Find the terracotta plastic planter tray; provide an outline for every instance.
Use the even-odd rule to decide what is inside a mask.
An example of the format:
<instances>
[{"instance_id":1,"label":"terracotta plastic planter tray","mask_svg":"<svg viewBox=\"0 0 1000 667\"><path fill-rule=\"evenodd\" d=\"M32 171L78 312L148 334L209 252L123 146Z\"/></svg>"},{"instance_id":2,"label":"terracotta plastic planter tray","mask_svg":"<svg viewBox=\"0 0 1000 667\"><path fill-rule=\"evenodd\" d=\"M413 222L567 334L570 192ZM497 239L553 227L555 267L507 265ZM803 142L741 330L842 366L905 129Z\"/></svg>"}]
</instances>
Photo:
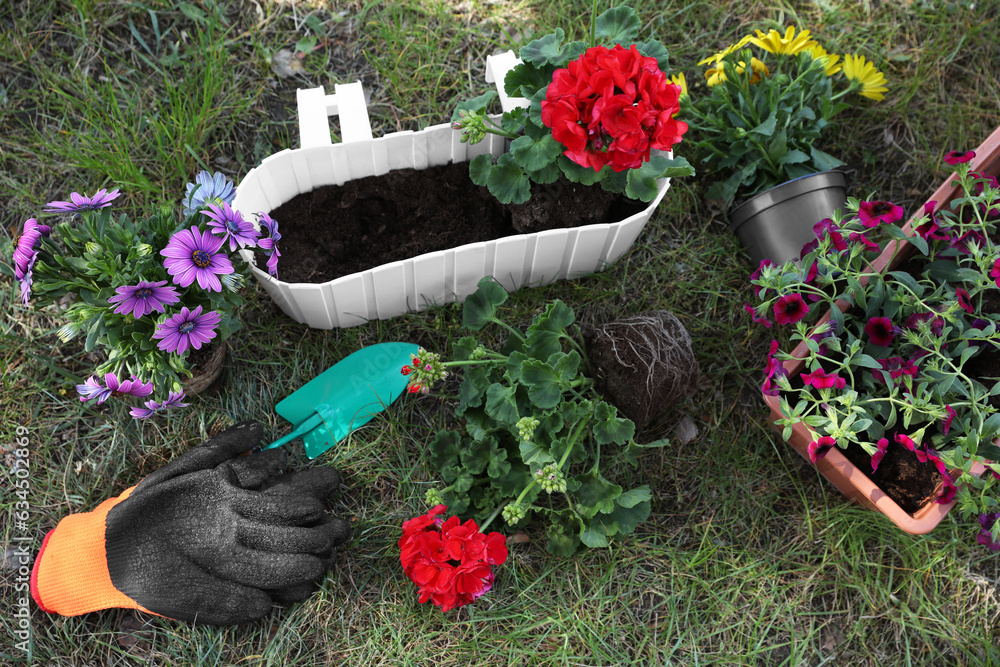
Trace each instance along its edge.
<instances>
[{"instance_id":1,"label":"terracotta plastic planter tray","mask_svg":"<svg viewBox=\"0 0 1000 667\"><path fill-rule=\"evenodd\" d=\"M912 515L903 510L868 478L863 472L846 458L838 448L833 448L816 463L817 470L849 499L884 514L906 533L924 534L933 530L954 506L955 502L945 504L929 503ZM996 129L977 149L972 169L993 176L1000 175L1000 128ZM808 462L808 444L818 436L803 423L794 424L789 444ZM883 252L872 264L876 270L884 268L898 248L901 259L909 256L913 248L907 241L891 241ZM953 184L954 178L950 176L927 201L936 201L939 209L944 208L958 196L960 188ZM779 397L763 394L764 399L770 409L769 422L780 434L784 428L774 422L785 417L780 409ZM803 371L804 361L790 360L784 363L785 370L793 377ZM807 352L806 344L802 343L791 354L803 359ZM816 325L823 324L831 318L828 311ZM909 234L913 220L919 215L907 222L903 229ZM973 469L973 474L980 474L984 471L981 465ZM850 306L844 301L840 306L843 312Z\"/></svg>"},{"instance_id":2,"label":"terracotta plastic planter tray","mask_svg":"<svg viewBox=\"0 0 1000 667\"><path fill-rule=\"evenodd\" d=\"M470 244L390 263L320 284L282 282L253 266L253 273L280 308L296 321L320 329L356 326L371 320L385 319L432 306L463 300L477 289L478 280L490 274L509 291L592 274L614 263L630 248L666 193L670 179L659 179L657 196L640 212L622 220L567 229L558 229ZM472 146L461 142L461 132L444 123L417 132L403 131L373 139L361 83L335 86L335 94L327 96L321 88L298 91L301 148L273 154L248 173L237 189L233 207L247 215L271 211L299 194L324 186L408 168L416 169L467 161L481 154L501 155L506 149L505 138L490 134L481 142ZM503 94L503 77L519 60L510 52L487 59L487 82L496 82L504 111L528 102ZM339 114L343 143L332 144L327 117L331 113ZM311 221L278 220L282 228Z\"/></svg>"}]
</instances>

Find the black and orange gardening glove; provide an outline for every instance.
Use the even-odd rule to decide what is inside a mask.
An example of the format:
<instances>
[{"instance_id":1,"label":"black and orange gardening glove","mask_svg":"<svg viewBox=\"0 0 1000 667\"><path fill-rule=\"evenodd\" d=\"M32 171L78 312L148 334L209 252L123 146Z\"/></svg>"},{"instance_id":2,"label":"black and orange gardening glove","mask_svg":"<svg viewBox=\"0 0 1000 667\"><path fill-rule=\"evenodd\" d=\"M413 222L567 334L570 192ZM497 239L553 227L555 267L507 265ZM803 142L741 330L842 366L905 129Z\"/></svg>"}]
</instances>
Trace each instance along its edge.
<instances>
[{"instance_id":1,"label":"black and orange gardening glove","mask_svg":"<svg viewBox=\"0 0 1000 667\"><path fill-rule=\"evenodd\" d=\"M46 536L31 575L31 592L39 607L48 612L69 616L107 608L132 608L170 618L214 625L230 625L258 619L268 613L274 603L298 602L309 596L335 559L337 547L349 538L348 523L325 513L322 500L337 489L340 477L335 469L317 468L281 475L286 464L284 452L278 449L239 458L259 443L263 434L260 424L244 421L176 458L115 498L108 499L91 512L68 515Z\"/></svg>"}]
</instances>

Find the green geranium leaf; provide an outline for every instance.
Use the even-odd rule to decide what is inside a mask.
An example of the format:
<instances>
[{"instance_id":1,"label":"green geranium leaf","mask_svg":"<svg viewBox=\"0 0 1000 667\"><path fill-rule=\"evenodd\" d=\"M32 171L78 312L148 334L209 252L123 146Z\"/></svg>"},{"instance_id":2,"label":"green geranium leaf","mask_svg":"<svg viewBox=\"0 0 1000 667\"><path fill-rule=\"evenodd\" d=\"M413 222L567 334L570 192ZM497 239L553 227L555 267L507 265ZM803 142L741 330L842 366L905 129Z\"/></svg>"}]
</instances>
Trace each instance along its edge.
<instances>
[{"instance_id":1,"label":"green geranium leaf","mask_svg":"<svg viewBox=\"0 0 1000 667\"><path fill-rule=\"evenodd\" d=\"M580 533L580 539L583 544L588 547L593 548L607 547L609 544L607 536L596 526L592 524L587 524Z\"/></svg>"},{"instance_id":2,"label":"green geranium leaf","mask_svg":"<svg viewBox=\"0 0 1000 667\"><path fill-rule=\"evenodd\" d=\"M525 172L510 153L505 153L500 157L487 176L487 186L492 194L503 204L524 204L530 197L530 180Z\"/></svg>"},{"instance_id":3,"label":"green geranium leaf","mask_svg":"<svg viewBox=\"0 0 1000 667\"><path fill-rule=\"evenodd\" d=\"M554 183L559 180L562 172L556 162L551 162L542 169L535 171L528 171L528 177L532 182L545 185Z\"/></svg>"},{"instance_id":4,"label":"green geranium leaf","mask_svg":"<svg viewBox=\"0 0 1000 667\"><path fill-rule=\"evenodd\" d=\"M443 494L450 513L457 514L462 514L468 509L471 504L471 499L468 493L464 492L458 492L453 488Z\"/></svg>"},{"instance_id":5,"label":"green geranium leaf","mask_svg":"<svg viewBox=\"0 0 1000 667\"><path fill-rule=\"evenodd\" d=\"M474 184L483 187L487 187L489 176L493 167L491 154L484 154L475 157L470 162L470 178Z\"/></svg>"},{"instance_id":6,"label":"green geranium leaf","mask_svg":"<svg viewBox=\"0 0 1000 667\"><path fill-rule=\"evenodd\" d=\"M457 361L465 361L471 359L472 352L479 346L479 342L475 337L469 336L464 336L454 343L453 350L453 358Z\"/></svg>"},{"instance_id":7,"label":"green geranium leaf","mask_svg":"<svg viewBox=\"0 0 1000 667\"><path fill-rule=\"evenodd\" d=\"M563 145L554 139L550 134L546 134L542 139L537 141L528 136L521 136L511 142L510 153L525 170L530 171L541 170L555 162L564 149Z\"/></svg>"},{"instance_id":8,"label":"green geranium leaf","mask_svg":"<svg viewBox=\"0 0 1000 667\"><path fill-rule=\"evenodd\" d=\"M575 320L575 315L572 309L560 300L556 299L548 304L543 312L535 317L526 332L527 350L530 355L538 359L547 359L553 354L562 350L560 336L566 335L567 329Z\"/></svg>"},{"instance_id":9,"label":"green geranium leaf","mask_svg":"<svg viewBox=\"0 0 1000 667\"><path fill-rule=\"evenodd\" d=\"M572 349L569 353L557 352L550 356L546 362L560 375L560 380L564 383L568 383L577 377L579 370L579 366L582 359L578 352Z\"/></svg>"},{"instance_id":10,"label":"green geranium leaf","mask_svg":"<svg viewBox=\"0 0 1000 667\"><path fill-rule=\"evenodd\" d=\"M568 180L574 183L580 183L587 186L592 185L600 181L606 172L594 170L593 168L582 166L563 155L558 158L557 163ZM609 167L604 169L610 171Z\"/></svg>"},{"instance_id":11,"label":"green geranium leaf","mask_svg":"<svg viewBox=\"0 0 1000 667\"><path fill-rule=\"evenodd\" d=\"M669 159L663 158L666 160L664 168L660 174L660 178L675 178L692 176L696 173L694 168L685 157L675 157Z\"/></svg>"},{"instance_id":12,"label":"green geranium leaf","mask_svg":"<svg viewBox=\"0 0 1000 667\"><path fill-rule=\"evenodd\" d=\"M597 17L595 25L595 35L598 43L611 48L619 44L625 47L634 43L642 26L641 21L632 8L626 6L612 7Z\"/></svg>"},{"instance_id":13,"label":"green geranium leaf","mask_svg":"<svg viewBox=\"0 0 1000 667\"><path fill-rule=\"evenodd\" d=\"M479 96L462 102L457 105L451 117L451 122L457 121L460 117L460 112L464 110L476 114L482 114L486 112L490 104L499 97L494 89Z\"/></svg>"},{"instance_id":14,"label":"green geranium leaf","mask_svg":"<svg viewBox=\"0 0 1000 667\"><path fill-rule=\"evenodd\" d=\"M464 303L463 316L463 325L470 329L478 330L490 322L496 321L496 309L508 299L508 292L491 277L487 276L479 281L477 291L468 297Z\"/></svg>"},{"instance_id":15,"label":"green geranium leaf","mask_svg":"<svg viewBox=\"0 0 1000 667\"><path fill-rule=\"evenodd\" d=\"M665 74L669 74L669 53L667 49L659 40L652 39L643 41L636 41L635 45L638 50L643 56L656 58L659 69Z\"/></svg>"},{"instance_id":16,"label":"green geranium leaf","mask_svg":"<svg viewBox=\"0 0 1000 667\"><path fill-rule=\"evenodd\" d=\"M579 546L580 540L577 535L567 534L563 528L557 524L553 524L548 528L546 546L548 551L554 555L567 557L573 555Z\"/></svg>"},{"instance_id":17,"label":"green geranium leaf","mask_svg":"<svg viewBox=\"0 0 1000 667\"><path fill-rule=\"evenodd\" d=\"M457 409L460 413L464 413L468 407L474 408L482 405L482 396L490 385L489 370L484 366L471 366L466 368L462 383L459 390L459 405Z\"/></svg>"},{"instance_id":18,"label":"green geranium leaf","mask_svg":"<svg viewBox=\"0 0 1000 667\"><path fill-rule=\"evenodd\" d=\"M545 362L535 359L529 359L523 362L521 369L521 382L527 386L529 399L537 407L543 409L555 408L560 402L563 386L560 373Z\"/></svg>"},{"instance_id":19,"label":"green geranium leaf","mask_svg":"<svg viewBox=\"0 0 1000 667\"><path fill-rule=\"evenodd\" d=\"M625 507L616 502L614 510L610 513L609 517L618 527L618 533L622 535L630 534L634 531L638 524L647 519L650 512L650 503L647 501L642 501L631 507Z\"/></svg>"},{"instance_id":20,"label":"green geranium leaf","mask_svg":"<svg viewBox=\"0 0 1000 667\"><path fill-rule=\"evenodd\" d=\"M467 410L460 416L465 420L466 430L469 436L475 440L481 440L486 438L489 434L499 430L494 420L486 414L483 408L473 408Z\"/></svg>"},{"instance_id":21,"label":"green geranium leaf","mask_svg":"<svg viewBox=\"0 0 1000 667\"><path fill-rule=\"evenodd\" d=\"M657 195L657 180L667 166L668 159L662 156L654 156L637 169L628 169L627 176L626 196L646 202L652 201Z\"/></svg>"},{"instance_id":22,"label":"green geranium leaf","mask_svg":"<svg viewBox=\"0 0 1000 667\"><path fill-rule=\"evenodd\" d=\"M504 81L504 89L506 94L513 97L521 97L530 98L539 90L545 88L551 81L555 66L541 67L536 67L526 62L517 65L506 74Z\"/></svg>"},{"instance_id":23,"label":"green geranium leaf","mask_svg":"<svg viewBox=\"0 0 1000 667\"><path fill-rule=\"evenodd\" d=\"M522 352L514 351L509 354L507 362L505 375L508 380L513 384L521 381L521 366L529 357Z\"/></svg>"},{"instance_id":24,"label":"green geranium leaf","mask_svg":"<svg viewBox=\"0 0 1000 667\"><path fill-rule=\"evenodd\" d=\"M624 193L627 187L627 177L628 171L615 172L610 170L605 172L602 168L603 175L600 181L601 187L606 191L618 194ZM609 169L607 166L603 169Z\"/></svg>"},{"instance_id":25,"label":"green geranium leaf","mask_svg":"<svg viewBox=\"0 0 1000 667\"><path fill-rule=\"evenodd\" d=\"M487 473L491 478L498 479L504 478L511 471L511 463L507 460L508 454L505 449L499 449L494 445L490 453L490 457L487 469Z\"/></svg>"},{"instance_id":26,"label":"green geranium leaf","mask_svg":"<svg viewBox=\"0 0 1000 667\"><path fill-rule=\"evenodd\" d=\"M498 383L494 383L489 387L487 394L486 413L490 416L499 421L506 424L511 425L517 422L520 417L515 396L515 389L512 387L506 387Z\"/></svg>"},{"instance_id":27,"label":"green geranium leaf","mask_svg":"<svg viewBox=\"0 0 1000 667\"><path fill-rule=\"evenodd\" d=\"M598 421L594 422L593 432L596 442L602 445L613 443L623 445L634 437L635 429L634 423L630 420L617 417L617 408L602 401L595 405L595 417Z\"/></svg>"},{"instance_id":28,"label":"green geranium leaf","mask_svg":"<svg viewBox=\"0 0 1000 667\"><path fill-rule=\"evenodd\" d=\"M537 467L541 467L549 463L553 463L556 461L547 450L539 446L537 442L531 441L519 442L519 450L523 462L529 466Z\"/></svg>"},{"instance_id":29,"label":"green geranium leaf","mask_svg":"<svg viewBox=\"0 0 1000 667\"><path fill-rule=\"evenodd\" d=\"M579 504L578 511L585 516L592 517L598 513L612 513L615 509L615 501L622 493L622 488L618 485L613 484L604 479L597 473L593 473L580 477L581 484L576 495Z\"/></svg>"},{"instance_id":30,"label":"green geranium leaf","mask_svg":"<svg viewBox=\"0 0 1000 667\"><path fill-rule=\"evenodd\" d=\"M460 459L462 464L468 472L476 476L484 471L489 463L491 447L495 450L496 446L495 438L487 437L481 441L474 441L468 444L467 448L460 454Z\"/></svg>"},{"instance_id":31,"label":"green geranium leaf","mask_svg":"<svg viewBox=\"0 0 1000 667\"><path fill-rule=\"evenodd\" d=\"M632 508L636 505L642 502L650 502L652 495L648 485L643 485L622 493L616 500L616 504L626 508Z\"/></svg>"},{"instance_id":32,"label":"green geranium leaf","mask_svg":"<svg viewBox=\"0 0 1000 667\"><path fill-rule=\"evenodd\" d=\"M551 64L560 66L563 53L561 46L562 42L565 38L565 32L559 27L554 32L532 41L521 48L519 56L522 61L540 67Z\"/></svg>"},{"instance_id":33,"label":"green geranium leaf","mask_svg":"<svg viewBox=\"0 0 1000 667\"><path fill-rule=\"evenodd\" d=\"M461 451L462 439L460 434L453 431L439 430L430 444L430 461L436 470L443 470L456 464Z\"/></svg>"}]
</instances>

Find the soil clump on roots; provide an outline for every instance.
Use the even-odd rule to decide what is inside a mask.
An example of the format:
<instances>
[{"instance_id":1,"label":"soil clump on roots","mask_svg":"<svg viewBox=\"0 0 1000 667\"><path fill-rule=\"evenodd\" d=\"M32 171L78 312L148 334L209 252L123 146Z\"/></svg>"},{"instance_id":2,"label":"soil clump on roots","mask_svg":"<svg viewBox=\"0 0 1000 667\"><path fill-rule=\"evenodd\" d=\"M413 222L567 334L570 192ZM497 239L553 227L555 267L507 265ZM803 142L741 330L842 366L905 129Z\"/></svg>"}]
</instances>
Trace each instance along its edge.
<instances>
[{"instance_id":1,"label":"soil clump on roots","mask_svg":"<svg viewBox=\"0 0 1000 667\"><path fill-rule=\"evenodd\" d=\"M593 368L598 389L640 430L694 391L700 381L700 368L694 355L690 336L678 318L668 311L652 311L595 327L587 336L588 357Z\"/></svg>"}]
</instances>

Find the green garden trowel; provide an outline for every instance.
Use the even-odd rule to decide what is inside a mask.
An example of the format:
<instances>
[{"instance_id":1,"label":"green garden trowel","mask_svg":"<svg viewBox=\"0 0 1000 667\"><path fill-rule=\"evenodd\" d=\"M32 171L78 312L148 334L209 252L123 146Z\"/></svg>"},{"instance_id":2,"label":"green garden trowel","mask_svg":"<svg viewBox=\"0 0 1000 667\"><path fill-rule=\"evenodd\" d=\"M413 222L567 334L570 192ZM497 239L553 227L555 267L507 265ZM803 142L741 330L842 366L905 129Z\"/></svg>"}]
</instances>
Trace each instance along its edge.
<instances>
[{"instance_id":1,"label":"green garden trowel","mask_svg":"<svg viewBox=\"0 0 1000 667\"><path fill-rule=\"evenodd\" d=\"M395 400L406 388L409 379L400 372L403 366L410 363L412 354L416 354L418 346L410 343L388 342L365 347L347 356L277 404L276 413L296 426L292 432L268 445L264 449L276 448L300 437L304 440L306 454L311 460L328 450Z\"/></svg>"}]
</instances>

